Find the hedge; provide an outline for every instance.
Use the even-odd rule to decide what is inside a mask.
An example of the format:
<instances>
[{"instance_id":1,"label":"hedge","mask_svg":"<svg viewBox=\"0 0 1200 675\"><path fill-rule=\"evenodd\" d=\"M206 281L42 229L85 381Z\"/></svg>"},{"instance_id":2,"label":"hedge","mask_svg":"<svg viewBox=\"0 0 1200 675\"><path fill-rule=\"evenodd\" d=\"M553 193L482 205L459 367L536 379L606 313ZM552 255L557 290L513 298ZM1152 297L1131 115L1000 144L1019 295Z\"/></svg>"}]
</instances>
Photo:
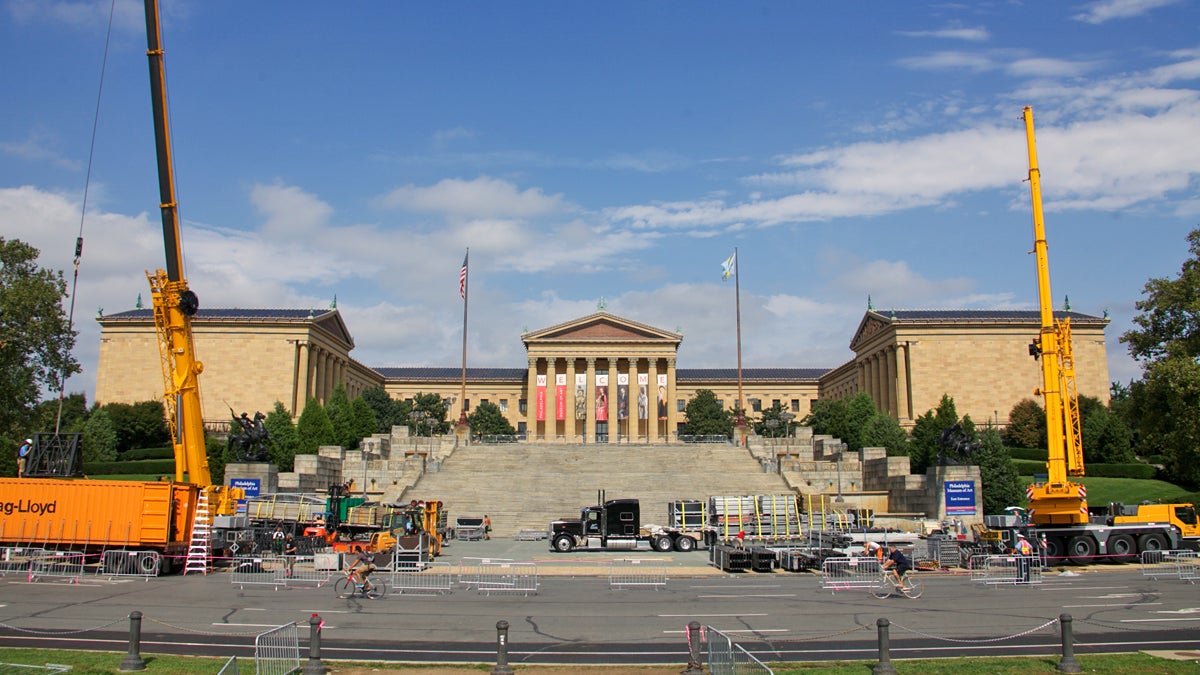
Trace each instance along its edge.
<instances>
[{"instance_id":1,"label":"hedge","mask_svg":"<svg viewBox=\"0 0 1200 675\"><path fill-rule=\"evenodd\" d=\"M155 474L173 476L175 472L175 463L173 459L153 459L151 460L104 462L90 462L84 464L84 473L89 475Z\"/></svg>"},{"instance_id":2,"label":"hedge","mask_svg":"<svg viewBox=\"0 0 1200 675\"><path fill-rule=\"evenodd\" d=\"M1046 449L1036 449L1018 448L1008 447L1007 449L1011 458L1015 460L1035 460L1043 462L1047 461L1048 457L1048 453Z\"/></svg>"},{"instance_id":3,"label":"hedge","mask_svg":"<svg viewBox=\"0 0 1200 675\"><path fill-rule=\"evenodd\" d=\"M131 461L155 459L174 459L174 453L173 448L169 447L147 448L131 449L120 454L121 461Z\"/></svg>"},{"instance_id":4,"label":"hedge","mask_svg":"<svg viewBox=\"0 0 1200 675\"><path fill-rule=\"evenodd\" d=\"M1094 477L1128 478L1137 479L1152 479L1156 477L1157 469L1151 465L1137 463L1131 464L1107 464L1098 463L1086 465L1086 475ZM1014 459L1013 464L1019 475L1027 476L1047 473L1046 462L1020 459Z\"/></svg>"}]
</instances>

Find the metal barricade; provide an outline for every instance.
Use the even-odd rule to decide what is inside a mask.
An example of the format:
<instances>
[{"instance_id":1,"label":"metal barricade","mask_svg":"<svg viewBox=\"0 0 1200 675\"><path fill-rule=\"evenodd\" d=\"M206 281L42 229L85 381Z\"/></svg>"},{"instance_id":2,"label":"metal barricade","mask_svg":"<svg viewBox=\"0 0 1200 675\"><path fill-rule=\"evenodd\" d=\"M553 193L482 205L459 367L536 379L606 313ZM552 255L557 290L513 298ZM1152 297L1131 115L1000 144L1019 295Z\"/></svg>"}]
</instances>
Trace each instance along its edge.
<instances>
[{"instance_id":1,"label":"metal barricade","mask_svg":"<svg viewBox=\"0 0 1200 675\"><path fill-rule=\"evenodd\" d=\"M982 581L986 579L987 571L987 566L986 561L991 556L984 554L973 555L969 558L968 567L969 577L971 581Z\"/></svg>"},{"instance_id":2,"label":"metal barricade","mask_svg":"<svg viewBox=\"0 0 1200 675\"><path fill-rule=\"evenodd\" d=\"M768 675L772 675L773 671L759 660L735 642L727 635L708 625L707 630L707 672L711 675L737 675L761 673Z\"/></svg>"},{"instance_id":3,"label":"metal barricade","mask_svg":"<svg viewBox=\"0 0 1200 675\"><path fill-rule=\"evenodd\" d=\"M318 558L315 554L304 556L284 556L280 558L281 566L275 570L276 574L275 584L293 587L319 587L327 583L336 570L336 566L331 567L327 564L318 564Z\"/></svg>"},{"instance_id":4,"label":"metal barricade","mask_svg":"<svg viewBox=\"0 0 1200 675\"><path fill-rule=\"evenodd\" d=\"M104 551L98 573L110 576L137 576L146 577L157 576L161 567L161 561L160 554L155 551L143 551L119 549Z\"/></svg>"},{"instance_id":5,"label":"metal barricade","mask_svg":"<svg viewBox=\"0 0 1200 675\"><path fill-rule=\"evenodd\" d=\"M874 557L853 557L849 558L827 558L822 565L822 588L833 591L870 588L879 582L882 567L880 561Z\"/></svg>"},{"instance_id":6,"label":"metal barricade","mask_svg":"<svg viewBox=\"0 0 1200 675\"><path fill-rule=\"evenodd\" d=\"M80 553L64 551L45 551L41 555L32 557L28 577L30 581L45 577L67 578L78 584L83 573L84 561L84 554Z\"/></svg>"},{"instance_id":7,"label":"metal barricade","mask_svg":"<svg viewBox=\"0 0 1200 675\"><path fill-rule=\"evenodd\" d=\"M1142 575L1156 579L1160 577L1173 577L1180 578L1183 570L1180 564L1181 559L1187 559L1190 553L1194 558L1195 551L1173 549L1175 550L1146 550L1141 553L1140 566Z\"/></svg>"},{"instance_id":8,"label":"metal barricade","mask_svg":"<svg viewBox=\"0 0 1200 675\"><path fill-rule=\"evenodd\" d=\"M455 576L455 572L450 563L430 563L422 569L409 571L397 570L392 572L390 581L392 592L399 593L411 593L442 594L451 592Z\"/></svg>"},{"instance_id":9,"label":"metal barricade","mask_svg":"<svg viewBox=\"0 0 1200 675\"><path fill-rule=\"evenodd\" d=\"M240 675L237 658L236 656L231 656L218 673L217 675Z\"/></svg>"},{"instance_id":10,"label":"metal barricade","mask_svg":"<svg viewBox=\"0 0 1200 675\"><path fill-rule=\"evenodd\" d=\"M292 622L257 635L255 639L255 661L256 675L285 675L299 670L301 666L297 624Z\"/></svg>"},{"instance_id":11,"label":"metal barricade","mask_svg":"<svg viewBox=\"0 0 1200 675\"><path fill-rule=\"evenodd\" d=\"M233 565L230 575L231 584L235 585L242 589L249 585L269 585L276 589L284 583L285 573L285 562L282 556L262 556L260 557L237 557L233 559Z\"/></svg>"},{"instance_id":12,"label":"metal barricade","mask_svg":"<svg viewBox=\"0 0 1200 675\"><path fill-rule=\"evenodd\" d=\"M999 585L1003 584L1014 585L1039 584L1042 582L1042 568L1040 558L1036 556L1004 555L984 556L982 573L978 574L972 569L971 577L972 581L980 581L987 584ZM974 566L975 560L976 556L971 559Z\"/></svg>"},{"instance_id":13,"label":"metal barricade","mask_svg":"<svg viewBox=\"0 0 1200 675\"><path fill-rule=\"evenodd\" d=\"M611 561L609 571L609 588L645 587L662 588L666 586L666 578L667 566L665 561L656 559L620 559Z\"/></svg>"},{"instance_id":14,"label":"metal barricade","mask_svg":"<svg viewBox=\"0 0 1200 675\"><path fill-rule=\"evenodd\" d=\"M0 577L9 573L20 573L28 576L33 559L45 556L46 552L43 548L21 547L5 547L0 549Z\"/></svg>"},{"instance_id":15,"label":"metal barricade","mask_svg":"<svg viewBox=\"0 0 1200 675\"><path fill-rule=\"evenodd\" d=\"M469 587L478 585L482 580L485 565L504 563L514 563L513 559L463 557L459 562L459 583Z\"/></svg>"},{"instance_id":16,"label":"metal barricade","mask_svg":"<svg viewBox=\"0 0 1200 675\"><path fill-rule=\"evenodd\" d=\"M1185 581L1194 584L1200 579L1200 558L1196 551L1185 551L1180 553L1177 557L1180 578Z\"/></svg>"},{"instance_id":17,"label":"metal barricade","mask_svg":"<svg viewBox=\"0 0 1200 675\"><path fill-rule=\"evenodd\" d=\"M538 569L536 563L492 562L481 565L479 581L476 585L479 592L484 594L499 593L519 593L526 596L537 594L538 586Z\"/></svg>"}]
</instances>

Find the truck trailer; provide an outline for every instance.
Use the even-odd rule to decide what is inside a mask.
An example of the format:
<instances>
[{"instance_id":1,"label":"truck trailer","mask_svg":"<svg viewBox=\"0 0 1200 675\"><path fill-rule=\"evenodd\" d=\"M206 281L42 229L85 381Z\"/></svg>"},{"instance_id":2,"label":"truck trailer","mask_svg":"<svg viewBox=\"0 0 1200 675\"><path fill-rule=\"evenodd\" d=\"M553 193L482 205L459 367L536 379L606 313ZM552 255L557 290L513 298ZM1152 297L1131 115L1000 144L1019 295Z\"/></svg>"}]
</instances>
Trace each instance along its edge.
<instances>
[{"instance_id":1,"label":"truck trailer","mask_svg":"<svg viewBox=\"0 0 1200 675\"><path fill-rule=\"evenodd\" d=\"M169 572L173 560L180 559L187 554L202 487L193 484L168 481L161 482L19 478L0 478L0 514L0 541L10 545L71 550L96 555L108 550L153 551L162 555L159 573Z\"/></svg>"}]
</instances>

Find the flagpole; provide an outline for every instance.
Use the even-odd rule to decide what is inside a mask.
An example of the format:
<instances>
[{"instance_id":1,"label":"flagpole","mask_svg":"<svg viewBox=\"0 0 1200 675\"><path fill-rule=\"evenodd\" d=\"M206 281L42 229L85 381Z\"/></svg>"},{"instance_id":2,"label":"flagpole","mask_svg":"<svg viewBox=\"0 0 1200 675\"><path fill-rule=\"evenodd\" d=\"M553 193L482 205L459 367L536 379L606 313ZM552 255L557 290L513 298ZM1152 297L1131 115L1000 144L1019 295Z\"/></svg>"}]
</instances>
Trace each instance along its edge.
<instances>
[{"instance_id":1,"label":"flagpole","mask_svg":"<svg viewBox=\"0 0 1200 675\"><path fill-rule=\"evenodd\" d=\"M468 425L466 409L466 366L467 340L469 283L469 246L464 257L462 287L463 309L462 369L461 374L460 405L460 417L458 423L459 427Z\"/></svg>"},{"instance_id":2,"label":"flagpole","mask_svg":"<svg viewBox=\"0 0 1200 675\"><path fill-rule=\"evenodd\" d=\"M737 349L738 406L737 418L735 422L735 426L744 426L745 422L743 398L743 388L741 342L740 309L740 262L738 258L738 248L735 246L734 261L735 293L736 327Z\"/></svg>"}]
</instances>

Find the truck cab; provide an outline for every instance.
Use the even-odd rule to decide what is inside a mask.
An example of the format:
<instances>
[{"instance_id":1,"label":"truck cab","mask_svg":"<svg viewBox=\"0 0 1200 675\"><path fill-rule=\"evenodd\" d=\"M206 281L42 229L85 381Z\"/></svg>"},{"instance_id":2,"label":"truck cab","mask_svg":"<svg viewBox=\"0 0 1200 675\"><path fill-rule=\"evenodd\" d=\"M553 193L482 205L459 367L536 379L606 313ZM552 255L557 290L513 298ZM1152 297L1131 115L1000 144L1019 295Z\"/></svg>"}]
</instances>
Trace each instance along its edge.
<instances>
[{"instance_id":1,"label":"truck cab","mask_svg":"<svg viewBox=\"0 0 1200 675\"><path fill-rule=\"evenodd\" d=\"M583 508L578 519L564 518L550 523L549 536L552 551L568 552L576 548L601 549L635 549L640 538L640 505L637 499L608 500L602 504Z\"/></svg>"}]
</instances>

